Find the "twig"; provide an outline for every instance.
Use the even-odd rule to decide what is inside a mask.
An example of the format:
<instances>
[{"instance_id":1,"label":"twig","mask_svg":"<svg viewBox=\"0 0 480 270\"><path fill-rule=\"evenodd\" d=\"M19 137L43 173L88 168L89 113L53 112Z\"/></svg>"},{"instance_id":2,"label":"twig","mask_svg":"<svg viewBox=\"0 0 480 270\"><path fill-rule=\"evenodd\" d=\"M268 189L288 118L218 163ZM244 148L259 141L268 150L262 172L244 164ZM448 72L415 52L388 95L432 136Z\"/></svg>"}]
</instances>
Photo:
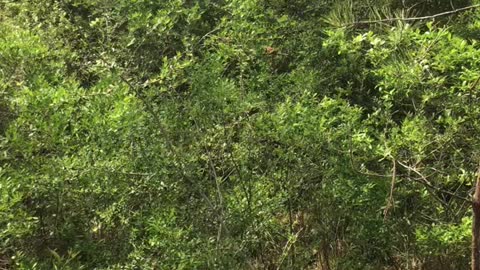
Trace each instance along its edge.
<instances>
[{"instance_id":1,"label":"twig","mask_svg":"<svg viewBox=\"0 0 480 270\"><path fill-rule=\"evenodd\" d=\"M480 8L480 4L476 4L478 5L473 5L448 11L432 15L419 17L399 18L400 17L376 20L364 21L360 21L348 24L347 26L356 25L367 24L384 23L400 21L408 22L410 21L429 20L444 16L452 15L461 12L467 11L473 9Z\"/></svg>"},{"instance_id":2,"label":"twig","mask_svg":"<svg viewBox=\"0 0 480 270\"><path fill-rule=\"evenodd\" d=\"M394 203L394 200L393 195L395 186L396 178L396 161L394 158L392 161L393 168L392 166L392 178L391 183L390 192L387 204L385 209L384 210L384 222L387 218L388 212L391 207L393 207Z\"/></svg>"},{"instance_id":3,"label":"twig","mask_svg":"<svg viewBox=\"0 0 480 270\"><path fill-rule=\"evenodd\" d=\"M392 175L388 175L382 174L377 173L368 171L363 171L356 166L353 154L353 147L352 136L350 136L349 141L349 154L350 164L353 170L356 172L366 176L379 177L383 178L386 177L392 177Z\"/></svg>"},{"instance_id":4,"label":"twig","mask_svg":"<svg viewBox=\"0 0 480 270\"><path fill-rule=\"evenodd\" d=\"M399 161L397 161L400 165L409 170L412 171L419 176L420 176L420 179L417 179L413 178L411 179L439 192L449 195L459 200L471 203L471 200L468 199L464 197L458 195L454 193L440 188L434 185L421 173L418 170Z\"/></svg>"},{"instance_id":5,"label":"twig","mask_svg":"<svg viewBox=\"0 0 480 270\"><path fill-rule=\"evenodd\" d=\"M201 42L212 34L221 29L218 26L216 27L212 30L208 32L200 38L198 42L196 43L198 44L202 43Z\"/></svg>"},{"instance_id":6,"label":"twig","mask_svg":"<svg viewBox=\"0 0 480 270\"><path fill-rule=\"evenodd\" d=\"M108 68L112 73L118 75L121 80L129 86L129 88L135 92L137 92L135 87L127 80L121 72L116 72L114 67L103 57L102 53L97 51L97 54L99 58Z\"/></svg>"},{"instance_id":7,"label":"twig","mask_svg":"<svg viewBox=\"0 0 480 270\"><path fill-rule=\"evenodd\" d=\"M278 263L277 270L279 270L281 267L290 249L295 243L297 240L300 233L302 232L303 228L302 228L291 238L289 238L283 249L282 254L282 255L279 262Z\"/></svg>"},{"instance_id":8,"label":"twig","mask_svg":"<svg viewBox=\"0 0 480 270\"><path fill-rule=\"evenodd\" d=\"M73 171L78 173L82 173L92 171L99 171L105 173L119 174L131 176L140 176L147 177L151 178L157 174L158 173L153 172L151 173L137 172L127 171L113 170L106 168L96 167L93 167L89 168L64 168L64 170L68 170Z\"/></svg>"}]
</instances>

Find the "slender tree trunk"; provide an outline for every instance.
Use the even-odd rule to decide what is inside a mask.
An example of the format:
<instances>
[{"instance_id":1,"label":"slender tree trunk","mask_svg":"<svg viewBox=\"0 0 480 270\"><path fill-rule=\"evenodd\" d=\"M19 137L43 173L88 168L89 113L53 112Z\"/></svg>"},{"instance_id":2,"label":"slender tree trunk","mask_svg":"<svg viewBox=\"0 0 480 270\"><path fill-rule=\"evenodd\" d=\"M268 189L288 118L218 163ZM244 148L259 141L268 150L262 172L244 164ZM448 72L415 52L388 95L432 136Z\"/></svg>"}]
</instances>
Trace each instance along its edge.
<instances>
[{"instance_id":1,"label":"slender tree trunk","mask_svg":"<svg viewBox=\"0 0 480 270\"><path fill-rule=\"evenodd\" d=\"M480 270L480 166L477 172L477 177L474 196L473 197L472 208L473 212L472 231L472 255L471 270Z\"/></svg>"}]
</instances>

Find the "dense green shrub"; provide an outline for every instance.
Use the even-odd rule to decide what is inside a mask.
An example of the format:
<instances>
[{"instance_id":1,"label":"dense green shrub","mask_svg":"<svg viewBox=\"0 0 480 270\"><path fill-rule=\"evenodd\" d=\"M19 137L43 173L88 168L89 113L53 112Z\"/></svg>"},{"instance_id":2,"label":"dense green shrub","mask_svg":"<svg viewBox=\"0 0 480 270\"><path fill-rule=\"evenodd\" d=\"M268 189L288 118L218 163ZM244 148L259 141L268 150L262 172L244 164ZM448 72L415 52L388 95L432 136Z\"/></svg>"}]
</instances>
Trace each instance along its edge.
<instances>
[{"instance_id":1,"label":"dense green shrub","mask_svg":"<svg viewBox=\"0 0 480 270\"><path fill-rule=\"evenodd\" d=\"M433 20L358 23L395 16L423 16L475 4L467 1L354 1L294 1L244 0L200 1L92 0L41 1L5 0L0 2L0 269L464 269L468 267L471 217L469 200L478 164L480 120L478 85L479 75L478 11L474 9Z\"/></svg>"}]
</instances>

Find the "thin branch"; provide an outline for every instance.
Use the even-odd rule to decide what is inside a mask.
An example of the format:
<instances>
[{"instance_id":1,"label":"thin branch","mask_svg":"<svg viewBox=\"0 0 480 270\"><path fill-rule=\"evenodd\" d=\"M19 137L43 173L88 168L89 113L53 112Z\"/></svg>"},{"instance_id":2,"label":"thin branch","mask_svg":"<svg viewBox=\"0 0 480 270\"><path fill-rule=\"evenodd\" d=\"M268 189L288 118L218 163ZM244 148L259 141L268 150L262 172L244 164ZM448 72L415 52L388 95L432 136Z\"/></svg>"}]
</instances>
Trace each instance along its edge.
<instances>
[{"instance_id":1,"label":"thin branch","mask_svg":"<svg viewBox=\"0 0 480 270\"><path fill-rule=\"evenodd\" d=\"M88 168L64 168L64 170L68 170L79 173L83 173L93 171L100 171L98 172L117 174L132 176L138 176L147 177L151 178L157 174L158 173L152 172L153 173L147 172L138 172L128 171L114 170L106 168L96 167L92 167Z\"/></svg>"},{"instance_id":2,"label":"thin branch","mask_svg":"<svg viewBox=\"0 0 480 270\"><path fill-rule=\"evenodd\" d=\"M356 166L354 157L353 152L353 147L352 136L350 136L349 141L349 154L350 164L353 170L356 172L366 176L379 177L390 177L393 175L388 175L380 174L373 172L367 171L363 171Z\"/></svg>"},{"instance_id":3,"label":"thin branch","mask_svg":"<svg viewBox=\"0 0 480 270\"><path fill-rule=\"evenodd\" d=\"M300 233L302 232L303 228L299 228L301 229L292 236L294 237L289 237L283 249L282 254L278 263L277 270L281 269L281 267L291 248L294 245L298 238Z\"/></svg>"},{"instance_id":4,"label":"thin branch","mask_svg":"<svg viewBox=\"0 0 480 270\"><path fill-rule=\"evenodd\" d=\"M127 80L121 72L116 72L115 69L112 64L108 63L108 62L103 56L101 52L97 52L97 54L99 58L103 63L103 64L107 66L111 73L118 75L121 80L128 85L131 90L133 90L137 95L137 90L132 84L132 83Z\"/></svg>"},{"instance_id":5,"label":"thin branch","mask_svg":"<svg viewBox=\"0 0 480 270\"><path fill-rule=\"evenodd\" d=\"M218 26L216 27L210 31L206 33L206 34L201 37L197 43L198 44L202 43L201 42L212 34L218 31L219 29L220 31L220 27Z\"/></svg>"},{"instance_id":6,"label":"thin branch","mask_svg":"<svg viewBox=\"0 0 480 270\"><path fill-rule=\"evenodd\" d=\"M387 204L385 209L384 210L384 222L387 218L388 212L390 209L394 204L394 200L393 196L396 180L396 161L394 158L392 161L392 178L391 183L390 192Z\"/></svg>"},{"instance_id":7,"label":"thin branch","mask_svg":"<svg viewBox=\"0 0 480 270\"><path fill-rule=\"evenodd\" d=\"M108 172L122 174L132 176L146 176L150 178L151 178L157 174L155 173L149 173L133 172L116 171L110 171Z\"/></svg>"},{"instance_id":8,"label":"thin branch","mask_svg":"<svg viewBox=\"0 0 480 270\"><path fill-rule=\"evenodd\" d=\"M411 171L412 171L419 176L420 176L420 179L417 179L413 178L411 179L422 184L432 189L437 191L451 196L459 200L469 202L471 203L471 200L468 199L452 192L442 189L434 185L421 173L415 168L414 168L403 163L397 160L398 163L405 168Z\"/></svg>"},{"instance_id":9,"label":"thin branch","mask_svg":"<svg viewBox=\"0 0 480 270\"><path fill-rule=\"evenodd\" d=\"M478 5L473 5L448 11L432 15L419 17L399 18L400 17L395 18L391 18L376 20L365 21L361 21L355 22L347 25L345 26L358 25L367 24L384 23L400 21L407 22L423 20L429 20L434 19L439 17L452 15L460 12L464 12L470 10L480 8L480 4L476 4Z\"/></svg>"}]
</instances>

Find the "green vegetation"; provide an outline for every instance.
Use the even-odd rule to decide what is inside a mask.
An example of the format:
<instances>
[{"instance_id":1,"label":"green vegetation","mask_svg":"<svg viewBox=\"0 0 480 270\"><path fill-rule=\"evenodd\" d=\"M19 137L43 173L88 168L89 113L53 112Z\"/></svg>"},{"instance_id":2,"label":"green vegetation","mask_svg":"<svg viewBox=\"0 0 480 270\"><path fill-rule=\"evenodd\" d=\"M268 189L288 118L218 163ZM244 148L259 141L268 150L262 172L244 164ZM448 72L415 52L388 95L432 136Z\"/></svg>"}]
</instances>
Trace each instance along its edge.
<instances>
[{"instance_id":1,"label":"green vegetation","mask_svg":"<svg viewBox=\"0 0 480 270\"><path fill-rule=\"evenodd\" d=\"M475 1L351 0L206 0L202 1L180 0L0 0L0 269L325 269L433 269L468 269L471 264L472 200L480 159L480 12ZM432 16L422 20L400 18ZM434 14L458 10L438 17Z\"/></svg>"}]
</instances>

